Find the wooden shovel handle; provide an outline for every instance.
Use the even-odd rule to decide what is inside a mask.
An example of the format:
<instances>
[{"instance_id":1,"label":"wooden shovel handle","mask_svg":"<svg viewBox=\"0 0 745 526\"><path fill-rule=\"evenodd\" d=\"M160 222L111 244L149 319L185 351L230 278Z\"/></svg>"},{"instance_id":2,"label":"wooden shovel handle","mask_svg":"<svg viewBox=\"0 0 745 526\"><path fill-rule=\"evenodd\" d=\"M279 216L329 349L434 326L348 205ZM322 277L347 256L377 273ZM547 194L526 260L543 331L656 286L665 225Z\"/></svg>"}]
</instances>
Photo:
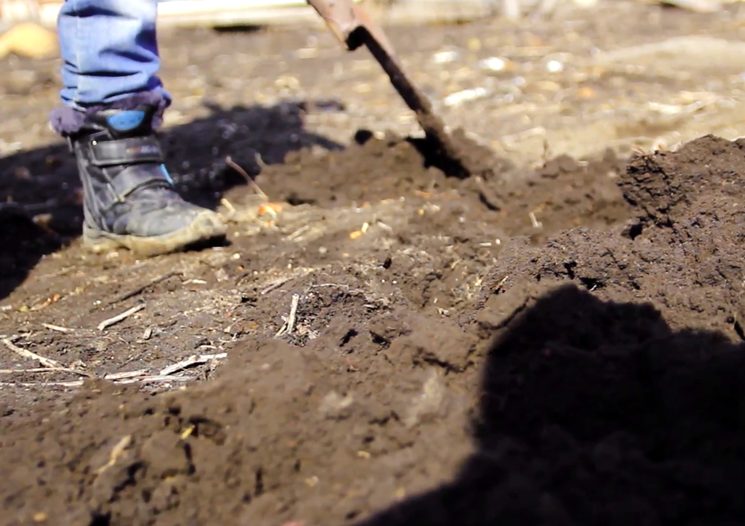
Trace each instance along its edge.
<instances>
[{"instance_id":1,"label":"wooden shovel handle","mask_svg":"<svg viewBox=\"0 0 745 526\"><path fill-rule=\"evenodd\" d=\"M356 4L351 0L306 0L323 19L336 38L352 51L363 44L355 36L362 29L378 42L378 43L389 55L394 56L394 50L388 39L382 30L362 7Z\"/></svg>"}]
</instances>

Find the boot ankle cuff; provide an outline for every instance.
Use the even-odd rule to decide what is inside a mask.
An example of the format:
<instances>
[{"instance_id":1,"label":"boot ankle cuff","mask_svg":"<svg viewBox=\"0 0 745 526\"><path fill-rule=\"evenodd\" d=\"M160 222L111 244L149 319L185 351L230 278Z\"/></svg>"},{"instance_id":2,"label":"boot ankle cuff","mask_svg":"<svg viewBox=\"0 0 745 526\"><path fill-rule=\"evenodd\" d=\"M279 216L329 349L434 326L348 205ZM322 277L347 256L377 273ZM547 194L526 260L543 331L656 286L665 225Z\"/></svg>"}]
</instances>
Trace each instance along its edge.
<instances>
[{"instance_id":1,"label":"boot ankle cuff","mask_svg":"<svg viewBox=\"0 0 745 526\"><path fill-rule=\"evenodd\" d=\"M65 105L55 108L50 112L49 122L52 129L58 134L64 137L68 137L77 133L84 125L88 116L103 110L114 109L128 110L146 106L155 107L151 125L154 130L162 125L164 111L170 104L170 98L164 95L162 91L149 91L136 94L109 104L88 106L84 108L77 108Z\"/></svg>"}]
</instances>

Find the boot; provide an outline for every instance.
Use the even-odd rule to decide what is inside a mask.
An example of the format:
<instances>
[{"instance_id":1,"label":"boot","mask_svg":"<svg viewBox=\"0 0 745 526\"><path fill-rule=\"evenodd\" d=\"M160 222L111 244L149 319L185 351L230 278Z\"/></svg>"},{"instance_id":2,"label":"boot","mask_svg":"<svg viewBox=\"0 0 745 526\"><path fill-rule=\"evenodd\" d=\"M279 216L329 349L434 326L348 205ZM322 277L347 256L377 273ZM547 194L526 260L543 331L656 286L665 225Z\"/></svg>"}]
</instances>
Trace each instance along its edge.
<instances>
[{"instance_id":1,"label":"boot","mask_svg":"<svg viewBox=\"0 0 745 526\"><path fill-rule=\"evenodd\" d=\"M69 139L76 158L84 190L84 214L83 243L97 253L125 247L140 255L149 256L177 251L194 244L224 238L227 228L217 213L185 202L175 190L173 182L164 164L160 145L152 128L153 108L145 107L134 110L103 110L87 115L83 127Z\"/></svg>"}]
</instances>

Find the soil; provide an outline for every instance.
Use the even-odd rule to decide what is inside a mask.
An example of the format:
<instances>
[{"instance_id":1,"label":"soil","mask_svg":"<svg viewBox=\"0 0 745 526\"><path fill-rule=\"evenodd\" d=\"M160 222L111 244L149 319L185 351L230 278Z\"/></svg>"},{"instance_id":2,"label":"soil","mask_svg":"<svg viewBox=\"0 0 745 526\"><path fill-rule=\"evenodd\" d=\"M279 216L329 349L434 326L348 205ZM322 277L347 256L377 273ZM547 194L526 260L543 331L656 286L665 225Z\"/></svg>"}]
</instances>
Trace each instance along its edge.
<instances>
[{"instance_id":1,"label":"soil","mask_svg":"<svg viewBox=\"0 0 745 526\"><path fill-rule=\"evenodd\" d=\"M330 138L307 124L335 104L314 100L222 109L168 127L161 133L179 186L191 199L220 210L231 223L226 245L141 260L125 252L91 256L79 245L80 195L73 165L60 143L33 146L0 159L0 190L10 203L0 208L0 310L0 479L1 524L141 525L150 524L384 525L411 524L738 524L743 521L745 360L745 143L707 135L673 150L634 154L601 144L588 156L561 154L532 159L464 141L465 152L491 167L470 178L447 177L420 139L372 128ZM39 371L40 362L18 355L20 348L59 362L66 370ZM228 155L250 173L269 201L223 160ZM138 305L141 310L102 331L97 324ZM163 369L194 355L210 356L173 373ZM463 38L479 28L459 26ZM105 375L131 373L114 382Z\"/></svg>"}]
</instances>

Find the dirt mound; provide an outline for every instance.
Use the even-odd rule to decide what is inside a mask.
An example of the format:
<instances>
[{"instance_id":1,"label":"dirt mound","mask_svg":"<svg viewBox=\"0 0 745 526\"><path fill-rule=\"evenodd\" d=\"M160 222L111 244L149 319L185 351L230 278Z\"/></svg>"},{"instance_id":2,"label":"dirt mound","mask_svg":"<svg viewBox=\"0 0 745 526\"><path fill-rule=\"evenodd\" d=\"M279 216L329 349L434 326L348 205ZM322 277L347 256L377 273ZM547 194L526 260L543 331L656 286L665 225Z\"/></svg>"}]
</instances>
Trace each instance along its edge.
<instances>
[{"instance_id":1,"label":"dirt mound","mask_svg":"<svg viewBox=\"0 0 745 526\"><path fill-rule=\"evenodd\" d=\"M353 524L594 524L732 524L745 516L740 493L745 476L741 406L745 397L745 348L742 343L745 155L739 144L707 137L678 151L635 159L623 175L612 156L587 163L558 158L527 177L508 166L495 179L455 181L426 166L413 143L386 137L330 154L305 150L263 173L259 182L270 195L299 204L277 220L276 231L238 238L231 250L251 249L253 269L300 259L306 267L269 287L257 280L245 285L245 268L225 262L213 293L240 293L240 303L219 312L234 324L254 325L248 337L236 331L228 362L209 382L156 396L104 383L90 383L74 398L45 404L33 413L4 408L0 441L4 523L125 524ZM274 337L288 303L288 290L300 298L297 329L281 339ZM369 227L365 234L347 235L364 221ZM227 198L240 203L238 190Z\"/></svg>"},{"instance_id":2,"label":"dirt mound","mask_svg":"<svg viewBox=\"0 0 745 526\"><path fill-rule=\"evenodd\" d=\"M427 153L417 140L405 140L394 135L377 138L361 130L352 145L343 151L333 152L317 149L302 149L288 154L282 164L268 166L257 179L265 192L274 199L295 204L311 204L325 207L360 206L384 199L411 196L429 198L450 192L462 209L470 209L475 221L493 223L510 235L529 234L535 240L549 233L579 225L601 226L613 224L629 216L616 182L625 165L609 151L605 156L587 161L577 161L565 155L548 161L541 167L533 172L512 165L504 159L494 159L492 173L463 180L448 176L440 169L430 163ZM470 143L470 150L462 150L483 165L483 147Z\"/></svg>"},{"instance_id":3,"label":"dirt mound","mask_svg":"<svg viewBox=\"0 0 745 526\"><path fill-rule=\"evenodd\" d=\"M742 338L745 303L742 298L745 257L745 210L742 204L745 197L745 180L742 170L745 160L742 141L734 143L713 137L704 137L689 144L678 152L640 157L632 161L620 183L625 199L635 207L636 218L601 237L591 230L582 228L560 233L541 248L530 248L524 243L509 250L490 280L492 286L509 276L500 290L509 289L509 282L557 280L568 281L591 291L601 299L622 302L652 302L675 329L694 328L717 330L734 339Z\"/></svg>"},{"instance_id":4,"label":"dirt mound","mask_svg":"<svg viewBox=\"0 0 745 526\"><path fill-rule=\"evenodd\" d=\"M745 346L734 344L718 333L671 329L652 305L603 301L574 285L554 285L521 292L522 305L506 317L498 316L500 305L491 303L479 318L482 334L498 334L485 358L476 428L477 449L452 481L363 522L365 526L417 524L434 525L483 525L501 522L520 524L734 524L743 518L745 510L737 489L745 482L741 406L744 395Z\"/></svg>"}]
</instances>

